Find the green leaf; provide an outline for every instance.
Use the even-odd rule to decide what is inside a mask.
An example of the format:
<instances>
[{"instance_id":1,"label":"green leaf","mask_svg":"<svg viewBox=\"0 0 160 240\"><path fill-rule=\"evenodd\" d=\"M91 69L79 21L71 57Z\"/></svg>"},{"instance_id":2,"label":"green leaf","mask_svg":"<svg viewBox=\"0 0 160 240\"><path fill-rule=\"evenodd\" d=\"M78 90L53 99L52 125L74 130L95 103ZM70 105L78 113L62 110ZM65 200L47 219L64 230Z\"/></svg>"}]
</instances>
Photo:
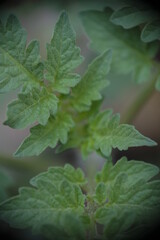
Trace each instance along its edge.
<instances>
[{"instance_id":1,"label":"green leaf","mask_svg":"<svg viewBox=\"0 0 160 240\"><path fill-rule=\"evenodd\" d=\"M104 238L107 237L108 239L117 240L125 239L126 240L127 230L131 228L134 223L135 225L135 213L133 212L129 212L128 209L124 209L123 207L123 211L115 205L115 206L107 208L104 207L99 209L96 213L96 218L98 223L103 224L104 228L104 233L103 231ZM128 239L131 239L132 235L128 235L131 237Z\"/></svg>"},{"instance_id":2,"label":"green leaf","mask_svg":"<svg viewBox=\"0 0 160 240\"><path fill-rule=\"evenodd\" d=\"M100 204L106 203L107 197L106 185L102 182L100 182L97 186L96 188L95 201L99 203Z\"/></svg>"},{"instance_id":3,"label":"green leaf","mask_svg":"<svg viewBox=\"0 0 160 240\"><path fill-rule=\"evenodd\" d=\"M67 135L70 130L74 125L74 123L70 115L69 115L65 113L58 113L55 118L51 116L48 121L47 125L44 126L40 125L34 126L36 127L31 128L31 133L29 137L25 139L18 149L15 154L17 156L29 156L38 155L48 147L54 148L57 144L59 140L63 145L67 140Z\"/></svg>"},{"instance_id":4,"label":"green leaf","mask_svg":"<svg viewBox=\"0 0 160 240\"><path fill-rule=\"evenodd\" d=\"M156 180L148 181L158 173L159 169L154 165L139 161L132 160L127 162L127 158L122 158L113 166L110 161L106 163L104 167L97 177L98 182L102 182L106 185L107 193L107 203L100 208L96 211L95 216L97 222L104 225L104 236L110 239L127 239L132 236L131 231L135 234L137 227L150 227L153 222L155 223L160 212L160 181Z\"/></svg>"},{"instance_id":5,"label":"green leaf","mask_svg":"<svg viewBox=\"0 0 160 240\"><path fill-rule=\"evenodd\" d=\"M154 57L157 51L158 47L158 43L150 44L146 44L140 40L140 32L138 28L130 29L126 31L126 30L120 27L113 24L109 21L113 10L107 8L105 12L97 11L86 11L81 13L81 18L85 29L87 34L91 40L91 47L100 52L102 52L107 49L113 49L113 55L112 66L117 73L127 74L132 73L134 79L139 83L148 80L152 74L152 70L153 62L152 58Z\"/></svg>"},{"instance_id":6,"label":"green leaf","mask_svg":"<svg viewBox=\"0 0 160 240\"><path fill-rule=\"evenodd\" d=\"M122 1L118 0L107 0L106 3L106 7L110 7L111 9L116 10L129 6L131 6L135 0L120 0Z\"/></svg>"},{"instance_id":7,"label":"green leaf","mask_svg":"<svg viewBox=\"0 0 160 240\"><path fill-rule=\"evenodd\" d=\"M71 72L82 62L83 58L80 55L80 49L75 45L76 39L75 33L71 26L68 16L66 12L62 12L62 13L56 25L54 30L54 34L50 44L47 45L47 58L46 65L45 65L47 70L46 77L50 82L55 91L66 94L69 93L70 87L74 87L79 81L81 77L77 74Z\"/></svg>"},{"instance_id":8,"label":"green leaf","mask_svg":"<svg viewBox=\"0 0 160 240\"><path fill-rule=\"evenodd\" d=\"M41 181L43 179L44 182L50 181L54 181L53 182L58 184L58 182L59 182L63 179L72 183L79 184L77 185L82 185L86 183L86 178L85 180L84 174L80 168L75 169L69 164L67 164L63 167L65 168L59 167L49 168L47 172L42 173L35 177L31 180L31 184L36 187L37 187L37 182ZM49 176L49 179L48 178Z\"/></svg>"},{"instance_id":9,"label":"green leaf","mask_svg":"<svg viewBox=\"0 0 160 240\"><path fill-rule=\"evenodd\" d=\"M84 226L80 218L73 213L66 212L68 213L65 213L59 217L59 224L56 226L49 224L51 225L43 225L41 229L41 233L48 239L54 240L53 239L53 235L55 240L66 240L71 239L76 240L74 239L83 240L85 239L85 231Z\"/></svg>"},{"instance_id":10,"label":"green leaf","mask_svg":"<svg viewBox=\"0 0 160 240\"><path fill-rule=\"evenodd\" d=\"M160 38L160 21L159 19L148 23L149 24L146 24L142 31L141 36L142 41L147 42L151 42L157 40L159 40Z\"/></svg>"},{"instance_id":11,"label":"green leaf","mask_svg":"<svg viewBox=\"0 0 160 240\"><path fill-rule=\"evenodd\" d=\"M125 185L124 182L124 175L117 179L118 184L112 187L111 193L116 192L120 188L119 194L117 194L115 201L112 202L112 199L106 206L99 209L96 214L97 222L103 224L104 224L104 233L105 237L108 237L112 239L126 239L126 234L130 238L129 230L134 230L134 235L138 226L140 228L145 226L146 230L148 227L151 229L151 225L156 223L158 219L160 211L160 203L159 199L160 195L160 181L153 181L152 183L148 183L144 184L144 182L137 184L138 185L133 185L132 189L128 189L124 190L127 184L127 178L125 177Z\"/></svg>"},{"instance_id":12,"label":"green leaf","mask_svg":"<svg viewBox=\"0 0 160 240\"><path fill-rule=\"evenodd\" d=\"M89 125L88 128L88 136L84 141L82 145L82 150L84 155L86 155L91 152L95 150L99 150L106 156L110 156L112 149L113 148L117 148L120 150L127 150L129 146L130 147L141 146L152 146L156 145L156 143L150 139L146 137L145 137L136 130L134 126L126 124L119 124L119 122L120 118L118 114L112 116L112 112L111 110L107 110L99 113Z\"/></svg>"},{"instance_id":13,"label":"green leaf","mask_svg":"<svg viewBox=\"0 0 160 240\"><path fill-rule=\"evenodd\" d=\"M98 56L89 66L87 71L78 85L74 88L72 93L73 97L73 106L79 111L87 111L91 105L92 101L98 100L102 98L101 97L100 91L106 87L109 83L106 79L106 76L109 71L110 67L111 59L111 51L105 51L102 55Z\"/></svg>"},{"instance_id":14,"label":"green leaf","mask_svg":"<svg viewBox=\"0 0 160 240\"><path fill-rule=\"evenodd\" d=\"M46 125L50 114L54 115L56 113L57 109L57 104L58 100L56 96L51 93L50 93L44 88L41 89L43 90L35 89L33 88L30 93L23 94L23 93L18 95L18 99L12 102L8 105L8 111L7 113L8 119L3 123L13 128L24 128L33 123L36 121L43 125Z\"/></svg>"},{"instance_id":15,"label":"green leaf","mask_svg":"<svg viewBox=\"0 0 160 240\"><path fill-rule=\"evenodd\" d=\"M128 29L134 27L147 21L149 21L155 18L157 18L156 17L155 11L152 10L147 8L146 9L142 9L132 6L128 6L130 7L125 7L120 9L116 11L112 14L110 19L113 24L119 25L126 29Z\"/></svg>"},{"instance_id":16,"label":"green leaf","mask_svg":"<svg viewBox=\"0 0 160 240\"><path fill-rule=\"evenodd\" d=\"M97 182L104 182L108 184L109 182L109 184L115 181L116 177L119 173L125 173L129 176L127 180L128 187L129 186L133 186L131 185L135 182L137 182L141 179L142 179L146 182L148 181L157 174L158 174L159 170L158 167L155 166L151 164L143 162L144 161L138 161L132 160L128 161L126 157L122 157L120 160L119 159L115 165L114 165L109 161L106 162L101 172L97 174L96 179Z\"/></svg>"},{"instance_id":17,"label":"green leaf","mask_svg":"<svg viewBox=\"0 0 160 240\"><path fill-rule=\"evenodd\" d=\"M145 136L144 136L136 130L134 126L126 124L119 124L120 118L118 114L112 115L112 110L107 110L103 112L99 112L99 108L96 108L96 106L94 103L91 109L90 114L86 115L84 114L88 112L83 112L79 115L84 116L78 120L74 119L75 123L75 127L71 130L68 137L68 141L64 145L60 145L57 150L60 152L65 150L69 148L80 148L84 158L89 154L94 151L100 152L105 156L110 156L112 148L117 148L120 150L126 150L130 147L141 146L153 146L157 143ZM94 113L93 109L96 110Z\"/></svg>"},{"instance_id":18,"label":"green leaf","mask_svg":"<svg viewBox=\"0 0 160 240\"><path fill-rule=\"evenodd\" d=\"M5 201L3 200L7 199L8 195L7 192L7 188L11 186L12 184L12 180L10 176L4 171L0 170L0 202Z\"/></svg>"},{"instance_id":19,"label":"green leaf","mask_svg":"<svg viewBox=\"0 0 160 240\"><path fill-rule=\"evenodd\" d=\"M100 110L100 106L102 102L102 98L101 100L95 101L92 104L89 110L88 111L80 112L76 116L74 119L75 125L73 129L72 128L68 135L68 140L65 144L57 146L56 152L59 153L67 149L72 148L76 148L80 147L84 140L87 136L88 135L87 131L87 127L88 123L94 119Z\"/></svg>"},{"instance_id":20,"label":"green leaf","mask_svg":"<svg viewBox=\"0 0 160 240\"><path fill-rule=\"evenodd\" d=\"M28 46L26 50L26 33L15 16L11 15L7 20L5 27L0 21L0 92L4 92L12 90L22 86L24 87L26 91L27 91L33 87L38 87L42 84L43 76L43 65L40 60L39 49L39 43L36 41L32 41Z\"/></svg>"},{"instance_id":21,"label":"green leaf","mask_svg":"<svg viewBox=\"0 0 160 240\"><path fill-rule=\"evenodd\" d=\"M19 190L19 195L11 198L0 206L0 218L8 222L11 226L24 229L27 228L32 228L33 232L37 233L41 232L42 228L47 225L53 225L53 232L58 233L62 232L74 239L76 239L77 233L83 240L84 230L84 226L80 218L84 211L84 203L85 197L82 192L76 181L67 177L69 165L64 168L51 168L45 173L43 173L31 180L32 187L24 187ZM74 229L75 225L74 223L80 223L81 235L79 229ZM77 175L77 170L72 170L75 176ZM59 178L61 175L61 179ZM71 221L70 223L69 218Z\"/></svg>"},{"instance_id":22,"label":"green leaf","mask_svg":"<svg viewBox=\"0 0 160 240\"><path fill-rule=\"evenodd\" d=\"M125 4L125 1L122 1L122 4L118 3L121 1L119 1L116 3L121 5L120 6L116 8L114 6L113 10L115 10L111 16L110 21L116 25L119 25L126 29L132 28L138 25L140 25L145 23L147 25L143 26L143 25L140 27L141 33L141 40L146 43L152 42L160 39L160 29L159 24L160 26L160 20L158 11L155 9L151 9L149 4L141 2L135 1ZM112 5L111 7L107 2L107 6L110 6L112 9Z\"/></svg>"}]
</instances>

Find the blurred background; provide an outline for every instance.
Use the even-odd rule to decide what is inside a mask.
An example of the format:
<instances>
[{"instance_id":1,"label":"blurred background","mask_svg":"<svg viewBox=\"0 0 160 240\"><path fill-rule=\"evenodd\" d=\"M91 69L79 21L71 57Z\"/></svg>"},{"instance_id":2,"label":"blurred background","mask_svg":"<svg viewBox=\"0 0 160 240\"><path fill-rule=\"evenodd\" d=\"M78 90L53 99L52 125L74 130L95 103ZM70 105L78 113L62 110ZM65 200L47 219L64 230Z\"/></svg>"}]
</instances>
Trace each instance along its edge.
<instances>
[{"instance_id":1,"label":"blurred background","mask_svg":"<svg viewBox=\"0 0 160 240\"><path fill-rule=\"evenodd\" d=\"M18 193L19 186L28 186L30 178L41 172L47 170L48 166L63 165L67 162L72 164L77 167L78 166L82 167L87 175L92 178L96 171L102 168L104 161L100 156L94 154L90 155L86 161L82 160L81 155L76 150L68 150L61 154L56 155L52 149L48 149L38 157L28 158L13 158L12 156L21 142L29 133L29 129L21 130L14 130L2 124L6 118L6 112L8 103L15 99L17 92L15 91L10 94L0 94L0 171L6 175L7 180L5 184L6 191L1 194L0 200L3 200ZM5 20L10 13L15 14L19 19L23 27L27 30L28 36L28 42L37 38L40 42L40 49L42 58L45 59L46 55L46 43L50 41L55 24L61 11L64 9L68 11L71 21L77 35L77 44L81 49L81 54L86 58L78 70L82 75L88 64L97 54L89 49L89 40L85 34L79 16L79 12L89 9L98 9L102 10L105 7L106 1L96 1L82 0L78 1L66 0L60 0L56 1L52 0L30 0L26 1L18 0L12 1L6 0L0 4L0 17ZM119 152L116 148L113 152L113 158L114 162L124 155L130 159L141 160L159 165L160 167L160 94L155 90L151 97L135 118L133 123L137 129L146 136L156 141L159 145L151 148L147 147L131 148L127 151ZM131 80L131 76L126 76L116 75L112 72L107 76L111 84L103 91L104 97L104 101L103 108L112 108L114 112L123 115L141 92L146 84L138 85ZM13 237L16 233L16 239L31 239L30 233L22 231L17 232L13 229L8 229L7 224L1 223L2 232L11 232ZM3 185L0 174L0 187Z\"/></svg>"}]
</instances>

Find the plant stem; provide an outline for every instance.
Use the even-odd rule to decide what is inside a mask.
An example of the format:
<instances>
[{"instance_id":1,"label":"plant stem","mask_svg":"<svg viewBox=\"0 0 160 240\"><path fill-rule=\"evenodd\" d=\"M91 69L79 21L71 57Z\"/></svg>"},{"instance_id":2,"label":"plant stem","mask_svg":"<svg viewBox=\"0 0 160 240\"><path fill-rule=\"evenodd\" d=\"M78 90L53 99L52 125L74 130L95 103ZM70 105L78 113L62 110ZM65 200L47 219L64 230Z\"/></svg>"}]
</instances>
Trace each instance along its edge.
<instances>
[{"instance_id":1,"label":"plant stem","mask_svg":"<svg viewBox=\"0 0 160 240\"><path fill-rule=\"evenodd\" d=\"M2 166L13 169L17 170L19 169L21 171L27 171L34 172L38 173L44 171L48 168L48 163L40 161L42 160L40 159L37 160L37 161L33 159L33 161L28 161L28 159L16 159L4 156L0 156L0 162L1 166ZM38 160L38 165L37 163Z\"/></svg>"},{"instance_id":2,"label":"plant stem","mask_svg":"<svg viewBox=\"0 0 160 240\"><path fill-rule=\"evenodd\" d=\"M96 238L95 237L97 236L97 233L96 224L94 220L94 214L91 218L91 224L90 225L91 229L90 234L90 238L88 239L92 240Z\"/></svg>"},{"instance_id":3,"label":"plant stem","mask_svg":"<svg viewBox=\"0 0 160 240\"><path fill-rule=\"evenodd\" d=\"M149 99L153 93L155 89L155 85L159 72L152 80L148 85L140 94L136 99L131 105L127 111L121 119L121 123L132 123L132 122L136 116L140 111L144 105Z\"/></svg>"}]
</instances>

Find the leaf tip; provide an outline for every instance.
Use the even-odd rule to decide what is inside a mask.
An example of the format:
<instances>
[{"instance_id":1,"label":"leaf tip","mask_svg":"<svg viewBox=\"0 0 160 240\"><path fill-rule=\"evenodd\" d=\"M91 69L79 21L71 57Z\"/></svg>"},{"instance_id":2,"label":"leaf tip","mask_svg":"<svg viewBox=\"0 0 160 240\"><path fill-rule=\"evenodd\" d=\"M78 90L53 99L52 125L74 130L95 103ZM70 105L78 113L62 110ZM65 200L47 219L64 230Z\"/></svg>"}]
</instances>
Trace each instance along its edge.
<instances>
[{"instance_id":1,"label":"leaf tip","mask_svg":"<svg viewBox=\"0 0 160 240\"><path fill-rule=\"evenodd\" d=\"M150 145L148 146L157 146L158 144L156 141L149 139L149 141L148 141Z\"/></svg>"},{"instance_id":2,"label":"leaf tip","mask_svg":"<svg viewBox=\"0 0 160 240\"><path fill-rule=\"evenodd\" d=\"M21 155L18 151L17 149L17 151L13 153L13 157L21 157Z\"/></svg>"},{"instance_id":3,"label":"leaf tip","mask_svg":"<svg viewBox=\"0 0 160 240\"><path fill-rule=\"evenodd\" d=\"M14 14L10 14L7 19L6 26L7 28L11 28L9 27L13 26L21 27L21 25L18 19Z\"/></svg>"},{"instance_id":4,"label":"leaf tip","mask_svg":"<svg viewBox=\"0 0 160 240\"><path fill-rule=\"evenodd\" d=\"M66 10L62 10L61 14L60 15L60 19L64 19L68 20L69 19L68 14Z\"/></svg>"},{"instance_id":5,"label":"leaf tip","mask_svg":"<svg viewBox=\"0 0 160 240\"><path fill-rule=\"evenodd\" d=\"M8 120L5 120L3 123L3 125L8 126Z\"/></svg>"}]
</instances>

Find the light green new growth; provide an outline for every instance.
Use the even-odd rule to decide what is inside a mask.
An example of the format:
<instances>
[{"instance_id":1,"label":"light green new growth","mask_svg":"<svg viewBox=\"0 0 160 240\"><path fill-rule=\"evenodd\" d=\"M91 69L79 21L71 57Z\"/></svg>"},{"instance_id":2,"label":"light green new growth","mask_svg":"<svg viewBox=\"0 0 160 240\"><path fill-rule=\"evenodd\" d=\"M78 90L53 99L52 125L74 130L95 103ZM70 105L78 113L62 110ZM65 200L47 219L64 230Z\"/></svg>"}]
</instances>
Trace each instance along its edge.
<instances>
[{"instance_id":1,"label":"light green new growth","mask_svg":"<svg viewBox=\"0 0 160 240\"><path fill-rule=\"evenodd\" d=\"M112 112L111 110L107 110L98 114L97 116L90 125L89 128L89 135L91 136L91 140L94 144L93 148L98 149L96 150L100 149L102 153L106 156L110 156L112 149L113 148L117 148L120 150L127 150L129 146L130 147L141 146L145 145L148 146L153 146L157 144L154 141L149 139L150 138L145 137L136 130L135 127L127 124L119 124L120 118L118 114L112 116Z\"/></svg>"},{"instance_id":2,"label":"light green new growth","mask_svg":"<svg viewBox=\"0 0 160 240\"><path fill-rule=\"evenodd\" d=\"M20 189L19 195L11 198L0 205L0 218L8 222L11 226L21 228L32 228L34 233L41 233L49 239L53 239L53 237L57 239L87 239L88 233L95 237L93 228L97 228L99 235L99 239L125 240L132 236L130 233L131 230L138 237L137 228L141 231L148 228L148 224L152 221L155 222L159 214L160 206L160 180L150 180L160 171L156 166L142 162L133 160L128 162L126 158L121 158L114 166L110 160L106 162L102 170L97 174L96 178L97 184L92 194L87 193L83 194L81 189L84 189L86 182L83 172L79 169L75 169L71 166L67 164L64 168L60 167L52 167L46 172L40 174L30 181L32 187L24 187ZM99 226L101 230L99 233Z\"/></svg>"},{"instance_id":3,"label":"light green new growth","mask_svg":"<svg viewBox=\"0 0 160 240\"><path fill-rule=\"evenodd\" d=\"M102 154L106 156L110 156L112 149L113 148L117 148L120 150L127 150L129 146L130 147L141 146L145 145L146 146L152 146L156 145L156 142L146 137L145 137L136 130L133 126L126 124L119 124L120 118L118 114L114 115L112 115L112 111L110 110L105 110L107 111L100 112L90 120L88 126L84 126L84 129L80 128L82 132L86 131L86 137L84 138L83 136L79 135L78 142L76 146L76 147L80 147L82 152L84 156L86 156L90 153L95 150L100 150ZM72 147L72 141L75 145L77 136L71 133L68 138L68 142L66 148L71 147Z\"/></svg>"},{"instance_id":4,"label":"light green new growth","mask_svg":"<svg viewBox=\"0 0 160 240\"><path fill-rule=\"evenodd\" d=\"M74 30L71 27L68 16L67 16L66 12L63 12L58 21L55 27L54 34L50 44L47 45L47 60L45 66L47 70L46 78L49 80L53 89L61 93L65 94L69 93L70 87L74 87L80 80L80 76L77 74L71 72L78 66L79 66L83 59L83 58L80 54L80 50L75 44L76 38Z\"/></svg>"}]
</instances>

